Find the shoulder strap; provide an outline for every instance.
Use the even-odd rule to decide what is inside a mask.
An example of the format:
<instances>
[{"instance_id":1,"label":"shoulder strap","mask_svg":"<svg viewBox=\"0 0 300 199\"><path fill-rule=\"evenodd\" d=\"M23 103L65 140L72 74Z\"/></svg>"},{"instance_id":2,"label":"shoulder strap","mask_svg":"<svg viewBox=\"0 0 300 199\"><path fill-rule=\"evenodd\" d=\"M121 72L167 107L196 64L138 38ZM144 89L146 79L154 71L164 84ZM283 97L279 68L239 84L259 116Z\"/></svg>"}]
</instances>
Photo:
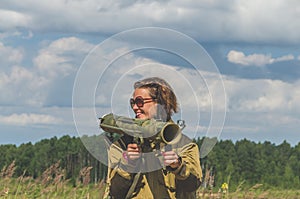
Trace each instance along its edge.
<instances>
[{"instance_id":1,"label":"shoulder strap","mask_svg":"<svg viewBox=\"0 0 300 199\"><path fill-rule=\"evenodd\" d=\"M135 176L132 184L128 191L126 196L125 199L130 199L132 194L133 193L139 179L141 174L141 172L138 172Z\"/></svg>"}]
</instances>

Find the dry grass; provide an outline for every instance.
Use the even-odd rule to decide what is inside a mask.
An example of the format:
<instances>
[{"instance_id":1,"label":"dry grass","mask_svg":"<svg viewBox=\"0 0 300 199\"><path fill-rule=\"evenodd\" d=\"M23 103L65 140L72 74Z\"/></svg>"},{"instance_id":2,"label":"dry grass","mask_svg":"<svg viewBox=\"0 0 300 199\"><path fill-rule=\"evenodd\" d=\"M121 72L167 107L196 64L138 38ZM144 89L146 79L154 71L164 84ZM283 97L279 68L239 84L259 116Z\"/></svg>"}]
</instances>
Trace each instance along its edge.
<instances>
[{"instance_id":1,"label":"dry grass","mask_svg":"<svg viewBox=\"0 0 300 199\"><path fill-rule=\"evenodd\" d=\"M25 176L25 171L22 175L17 178L12 177L14 173L15 167L15 162L6 167L1 170L0 177L0 198L17 198L23 199L40 198L44 199L56 198L54 199L65 198L96 199L101 198L105 185L104 181L102 181L97 184L90 184L90 171L93 167L86 167L81 170L79 176L77 180L77 186L75 187L67 180L65 178L65 172L60 166L60 162L55 163L45 170L40 178L34 179L31 177Z\"/></svg>"},{"instance_id":2,"label":"dry grass","mask_svg":"<svg viewBox=\"0 0 300 199\"><path fill-rule=\"evenodd\" d=\"M1 171L0 173L0 177L3 178L11 178L13 176L15 169L15 161L14 161L8 166L4 166Z\"/></svg>"},{"instance_id":3,"label":"dry grass","mask_svg":"<svg viewBox=\"0 0 300 199\"><path fill-rule=\"evenodd\" d=\"M79 177L80 181L79 180L78 184L82 183L85 187L86 186L90 183L90 172L92 168L93 167L85 167L81 169L79 173Z\"/></svg>"},{"instance_id":4,"label":"dry grass","mask_svg":"<svg viewBox=\"0 0 300 199\"><path fill-rule=\"evenodd\" d=\"M97 199L102 198L104 190L106 186L105 182L103 180L96 184L90 184L90 172L93 167L85 167L80 170L78 179L76 181L76 188L69 181L65 179L65 171L60 168L60 162L55 163L45 170L40 178L34 179L28 176L25 176L25 172L17 178L12 177L16 167L14 161L11 164L3 168L0 173L0 198L9 199L11 198L26 199L36 198L49 199L53 198L58 199L62 198L85 199ZM213 176L206 176L207 186L206 188L202 187L197 191L198 199L279 199L283 198L288 199L293 199L300 198L300 190L264 190L262 184L257 184L247 189L243 188L243 182L239 185L235 192L229 193L230 192L224 193L220 189L216 191L212 188Z\"/></svg>"}]
</instances>

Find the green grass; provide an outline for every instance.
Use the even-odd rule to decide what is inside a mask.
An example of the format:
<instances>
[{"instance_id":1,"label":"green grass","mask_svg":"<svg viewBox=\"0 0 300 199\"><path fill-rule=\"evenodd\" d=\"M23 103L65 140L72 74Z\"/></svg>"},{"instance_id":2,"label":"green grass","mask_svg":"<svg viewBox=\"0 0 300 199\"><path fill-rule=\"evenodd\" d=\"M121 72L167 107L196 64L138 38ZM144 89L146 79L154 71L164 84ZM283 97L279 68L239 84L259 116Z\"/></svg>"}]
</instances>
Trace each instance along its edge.
<instances>
[{"instance_id":1,"label":"green grass","mask_svg":"<svg viewBox=\"0 0 300 199\"><path fill-rule=\"evenodd\" d=\"M104 183L92 184L85 185L79 184L74 188L69 181L62 181L54 183L43 184L41 181L30 178L16 178L18 179L10 178L2 178L0 181L0 198L14 199L26 199L39 198L43 199L54 198L66 198L75 199L80 198L80 199L84 198L89 199L97 198L98 199L102 197L104 191L105 185Z\"/></svg>"},{"instance_id":2,"label":"green grass","mask_svg":"<svg viewBox=\"0 0 300 199\"><path fill-rule=\"evenodd\" d=\"M104 191L105 187L105 183L101 182L96 184L89 184L87 185L79 184L75 187L67 180L54 183L42 184L41 181L32 179L28 177L24 178L0 178L0 198L7 199L31 199L35 198L48 199L53 198L58 199L62 198L75 199L97 199L102 198ZM254 198L261 199L279 199L284 198L289 199L300 198L300 190L279 190L273 189L265 190L261 189L245 190L229 193L224 193L216 191L214 192L210 192L207 190L200 189L198 192L198 198L202 198L239 199L250 199Z\"/></svg>"},{"instance_id":3,"label":"green grass","mask_svg":"<svg viewBox=\"0 0 300 199\"><path fill-rule=\"evenodd\" d=\"M42 176L36 179L24 175L17 177L13 177L15 167L14 162L12 164L4 168L0 171L0 198L7 199L51 199L53 198L58 199L62 198L75 199L96 199L103 198L103 196L106 185L103 180L97 184L90 183L90 173L91 167L86 167L81 170L78 178L71 182L70 180L65 179L64 170L60 169L59 162L51 166L43 172ZM229 191L223 192L222 187L218 188L214 186L213 190L201 188L197 191L198 198L207 199L215 198L216 199L283 199L281 198L292 199L300 198L300 190L283 190L267 188L262 184L257 184L251 187L247 187L242 184L234 191Z\"/></svg>"},{"instance_id":4,"label":"green grass","mask_svg":"<svg viewBox=\"0 0 300 199\"><path fill-rule=\"evenodd\" d=\"M266 189L263 184L257 184L249 188L243 187L239 187L236 191L223 193L221 189L220 189L216 191L212 191L206 190L202 188L198 191L198 198L205 199L213 199L211 198L218 199L296 199L300 198L300 190L286 190L282 189L270 188Z\"/></svg>"},{"instance_id":5,"label":"green grass","mask_svg":"<svg viewBox=\"0 0 300 199\"><path fill-rule=\"evenodd\" d=\"M105 184L103 180L99 183L95 184L90 183L90 173L91 167L85 167L81 169L78 179L77 178L75 183L65 179L65 172L60 167L58 162L52 165L47 169L43 173L39 178L34 179L31 177L25 175L26 172L21 176L17 178L13 177L15 166L14 162L7 167L3 168L0 173L0 198L15 199L31 199L35 198L42 199L48 199L53 198L57 199L61 198L76 199L85 199L97 199L102 198L103 192L104 194Z\"/></svg>"}]
</instances>

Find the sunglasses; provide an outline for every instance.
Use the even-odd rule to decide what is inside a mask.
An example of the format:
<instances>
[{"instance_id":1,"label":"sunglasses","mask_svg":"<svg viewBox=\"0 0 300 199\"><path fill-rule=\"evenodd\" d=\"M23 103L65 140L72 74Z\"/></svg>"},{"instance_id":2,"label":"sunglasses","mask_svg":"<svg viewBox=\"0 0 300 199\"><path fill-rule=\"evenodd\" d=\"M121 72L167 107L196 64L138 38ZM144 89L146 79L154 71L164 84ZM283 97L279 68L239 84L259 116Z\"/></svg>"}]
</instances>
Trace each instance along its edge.
<instances>
[{"instance_id":1,"label":"sunglasses","mask_svg":"<svg viewBox=\"0 0 300 199\"><path fill-rule=\"evenodd\" d=\"M132 109L135 103L138 107L143 107L145 103L148 103L153 101L153 98L143 98L139 96L134 99L132 98L131 97L130 102L131 107Z\"/></svg>"}]
</instances>

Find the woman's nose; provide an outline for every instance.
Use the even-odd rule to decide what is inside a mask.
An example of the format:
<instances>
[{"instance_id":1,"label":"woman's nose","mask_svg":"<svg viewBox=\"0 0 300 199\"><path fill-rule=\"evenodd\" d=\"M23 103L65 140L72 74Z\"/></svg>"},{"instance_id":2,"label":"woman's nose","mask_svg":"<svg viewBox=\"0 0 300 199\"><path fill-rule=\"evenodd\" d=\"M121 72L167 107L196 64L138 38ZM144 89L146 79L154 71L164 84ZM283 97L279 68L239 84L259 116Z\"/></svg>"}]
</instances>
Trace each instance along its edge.
<instances>
[{"instance_id":1,"label":"woman's nose","mask_svg":"<svg viewBox=\"0 0 300 199\"><path fill-rule=\"evenodd\" d=\"M138 110L139 108L136 104L135 102L132 108L134 110Z\"/></svg>"}]
</instances>

